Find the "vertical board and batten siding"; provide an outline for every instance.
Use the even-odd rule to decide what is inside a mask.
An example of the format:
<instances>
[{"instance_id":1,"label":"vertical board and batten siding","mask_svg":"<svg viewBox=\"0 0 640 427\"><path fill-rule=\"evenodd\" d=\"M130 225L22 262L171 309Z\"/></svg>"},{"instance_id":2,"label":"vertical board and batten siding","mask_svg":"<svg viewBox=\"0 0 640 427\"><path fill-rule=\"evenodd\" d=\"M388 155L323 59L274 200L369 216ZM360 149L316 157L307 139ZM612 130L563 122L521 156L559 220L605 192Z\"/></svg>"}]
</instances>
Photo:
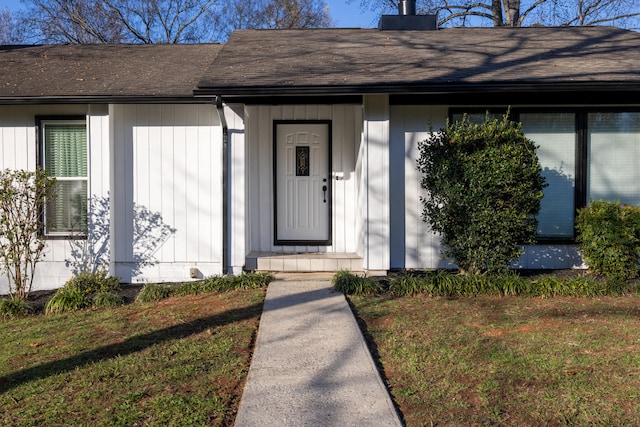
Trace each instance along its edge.
<instances>
[{"instance_id":1,"label":"vertical board and batten siding","mask_svg":"<svg viewBox=\"0 0 640 427\"><path fill-rule=\"evenodd\" d=\"M426 139L431 129L437 130L445 127L448 114L448 106L399 106L391 106L391 125L390 135L391 143L391 151L390 155L391 167L390 179L393 190L391 194L391 267L395 269L429 268L452 268L456 266L448 260L442 259L440 237L430 230L429 225L422 220L423 207L420 198L426 194L420 184L421 177L416 168L419 154L418 143ZM525 246L525 252L512 267L519 268L544 268L560 269L581 267L581 261L575 245L544 245Z\"/></svg>"},{"instance_id":2,"label":"vertical board and batten siding","mask_svg":"<svg viewBox=\"0 0 640 427\"><path fill-rule=\"evenodd\" d=\"M230 189L227 212L228 223L227 236L228 253L227 272L233 274L240 274L244 269L248 244L248 224L249 213L247 209L247 197L246 178L247 170L246 151L245 113L243 104L225 105L224 114L228 131L228 137L227 154L229 159L227 175L227 179L230 184Z\"/></svg>"},{"instance_id":3,"label":"vertical board and batten siding","mask_svg":"<svg viewBox=\"0 0 640 427\"><path fill-rule=\"evenodd\" d=\"M201 277L222 273L222 156L221 131L215 108L210 105L154 105L117 105L110 107L113 132L113 155L112 228L119 231L112 235L112 272L126 282L167 281L181 281L189 278L191 268L198 268Z\"/></svg>"},{"instance_id":4,"label":"vertical board and batten siding","mask_svg":"<svg viewBox=\"0 0 640 427\"><path fill-rule=\"evenodd\" d=\"M387 271L390 267L390 191L390 108L388 95L369 95L364 97L363 143L364 147L362 162L363 206L364 229L363 268L367 270Z\"/></svg>"},{"instance_id":5,"label":"vertical board and batten siding","mask_svg":"<svg viewBox=\"0 0 640 427\"><path fill-rule=\"evenodd\" d=\"M106 105L83 105L41 105L19 106L0 106L0 168L34 170L38 162L37 153L36 116L86 116L88 142L89 164L89 194L93 196L103 196L109 192L109 140L108 109ZM44 290L60 288L72 276L74 262L77 266L80 260L73 256L70 240L62 239L51 239L46 242L44 257L37 265L34 279L33 290ZM0 279L0 294L7 294L7 280L3 275Z\"/></svg>"},{"instance_id":6,"label":"vertical board and batten siding","mask_svg":"<svg viewBox=\"0 0 640 427\"><path fill-rule=\"evenodd\" d=\"M440 258L440 238L430 230L429 225L422 220L422 207L421 198L426 194L420 185L421 177L417 169L418 143L426 139L431 129L439 129L445 126L448 110L442 106L391 106L390 111L391 166L390 179L393 190L391 194L391 268L397 269L408 268L444 268L448 264Z\"/></svg>"},{"instance_id":7,"label":"vertical board and batten siding","mask_svg":"<svg viewBox=\"0 0 640 427\"><path fill-rule=\"evenodd\" d=\"M279 106L245 106L246 137L248 142L247 163L247 253L252 251L285 253L290 252L325 252L334 253L357 252L357 198L356 181L354 173L357 151L361 142L362 105L281 105ZM333 187L332 198L332 246L274 246L274 233L273 133L273 123L277 120L330 120L332 124L332 149L331 156L332 166L331 183Z\"/></svg>"}]
</instances>

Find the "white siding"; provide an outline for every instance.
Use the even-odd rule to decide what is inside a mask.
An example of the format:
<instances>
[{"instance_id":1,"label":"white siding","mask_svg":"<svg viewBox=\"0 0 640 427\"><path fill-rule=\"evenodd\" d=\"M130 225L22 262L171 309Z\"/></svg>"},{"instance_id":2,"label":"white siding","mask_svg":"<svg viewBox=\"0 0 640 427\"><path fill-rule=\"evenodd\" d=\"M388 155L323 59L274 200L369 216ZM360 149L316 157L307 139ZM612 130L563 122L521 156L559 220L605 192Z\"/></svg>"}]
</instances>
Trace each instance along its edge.
<instances>
[{"instance_id":1,"label":"white siding","mask_svg":"<svg viewBox=\"0 0 640 427\"><path fill-rule=\"evenodd\" d=\"M87 117L88 137L90 161L90 194L103 196L108 188L108 128L107 107L103 105L32 105L28 106L0 106L0 168L34 170L38 161L36 157L37 147L36 128L35 124L36 116L43 115L53 116L80 115ZM79 252L85 249L85 240L47 240L43 258L36 268L33 290L46 290L61 287L73 274L74 266L81 262ZM0 294L7 293L7 280L3 275L0 279Z\"/></svg>"},{"instance_id":2,"label":"white siding","mask_svg":"<svg viewBox=\"0 0 640 427\"><path fill-rule=\"evenodd\" d=\"M364 118L362 163L363 203L364 233L363 266L365 270L387 271L390 267L390 199L390 177L389 173L390 161L390 131L389 124L390 116L388 95L364 96Z\"/></svg>"},{"instance_id":3,"label":"white siding","mask_svg":"<svg viewBox=\"0 0 640 427\"><path fill-rule=\"evenodd\" d=\"M356 252L357 245L356 220L356 202L357 198L355 170L356 152L360 144L362 128L362 107L358 105L284 105L280 106L249 106L245 108L246 137L248 142L247 167L247 246L246 251L279 252ZM274 120L332 120L332 183L333 187L332 214L332 246L274 246L273 229L273 124Z\"/></svg>"},{"instance_id":4,"label":"white siding","mask_svg":"<svg viewBox=\"0 0 640 427\"><path fill-rule=\"evenodd\" d=\"M229 220L228 239L229 260L227 264L229 273L240 274L243 270L245 262L247 239L247 219L249 214L247 209L246 172L246 143L243 105L226 106L224 112L228 130L228 155L230 159L227 174L231 189L228 202L228 216Z\"/></svg>"},{"instance_id":5,"label":"white siding","mask_svg":"<svg viewBox=\"0 0 640 427\"><path fill-rule=\"evenodd\" d=\"M114 152L112 165L114 178L111 190L113 222L112 242L114 249L111 268L124 282L171 281L188 280L190 268L197 268L203 277L222 273L222 153L221 132L215 108L210 105L117 105L112 107L112 119Z\"/></svg>"},{"instance_id":6,"label":"white siding","mask_svg":"<svg viewBox=\"0 0 640 427\"><path fill-rule=\"evenodd\" d=\"M440 258L440 239L422 219L422 204L420 200L424 193L420 185L420 176L417 170L418 143L426 139L432 126L436 130L444 127L447 115L447 108L440 106L392 106L390 114L391 120L391 164L392 199L391 234L392 268L431 268L448 267L447 263Z\"/></svg>"}]
</instances>

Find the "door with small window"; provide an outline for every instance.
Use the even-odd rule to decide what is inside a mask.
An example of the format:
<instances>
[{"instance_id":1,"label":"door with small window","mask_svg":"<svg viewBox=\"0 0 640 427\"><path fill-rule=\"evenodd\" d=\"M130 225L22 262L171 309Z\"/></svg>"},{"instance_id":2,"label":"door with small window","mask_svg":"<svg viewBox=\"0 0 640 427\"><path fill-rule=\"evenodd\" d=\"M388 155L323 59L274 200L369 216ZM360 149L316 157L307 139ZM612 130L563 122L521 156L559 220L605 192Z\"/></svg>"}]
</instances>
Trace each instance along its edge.
<instances>
[{"instance_id":1,"label":"door with small window","mask_svg":"<svg viewBox=\"0 0 640 427\"><path fill-rule=\"evenodd\" d=\"M275 209L275 245L330 245L331 215L330 145L331 125L329 121L315 122L275 122L274 129L275 151L274 155Z\"/></svg>"}]
</instances>

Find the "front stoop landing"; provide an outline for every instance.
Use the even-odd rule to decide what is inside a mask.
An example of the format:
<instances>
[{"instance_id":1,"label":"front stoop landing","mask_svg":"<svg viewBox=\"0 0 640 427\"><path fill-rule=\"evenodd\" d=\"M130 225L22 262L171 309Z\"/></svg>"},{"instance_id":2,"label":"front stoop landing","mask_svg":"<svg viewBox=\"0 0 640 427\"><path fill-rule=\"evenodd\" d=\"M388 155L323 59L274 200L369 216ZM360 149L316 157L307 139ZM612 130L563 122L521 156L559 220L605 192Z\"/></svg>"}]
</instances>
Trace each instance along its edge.
<instances>
[{"instance_id":1,"label":"front stoop landing","mask_svg":"<svg viewBox=\"0 0 640 427\"><path fill-rule=\"evenodd\" d=\"M343 269L355 272L362 272L362 258L354 253L288 253L266 252L251 252L246 258L245 269L251 271L297 272L336 272Z\"/></svg>"}]
</instances>

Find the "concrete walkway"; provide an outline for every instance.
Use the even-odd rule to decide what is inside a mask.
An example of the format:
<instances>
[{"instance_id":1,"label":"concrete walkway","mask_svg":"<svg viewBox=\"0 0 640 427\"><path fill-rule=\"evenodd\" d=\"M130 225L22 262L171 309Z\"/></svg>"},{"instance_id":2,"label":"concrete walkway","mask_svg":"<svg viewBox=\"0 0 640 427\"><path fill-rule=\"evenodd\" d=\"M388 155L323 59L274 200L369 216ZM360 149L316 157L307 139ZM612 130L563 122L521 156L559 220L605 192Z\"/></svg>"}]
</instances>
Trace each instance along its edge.
<instances>
[{"instance_id":1,"label":"concrete walkway","mask_svg":"<svg viewBox=\"0 0 640 427\"><path fill-rule=\"evenodd\" d=\"M386 388L383 383L344 295L333 290L330 275L309 273L293 275L280 274L269 284L253 357L235 423L236 427L300 426L341 427L364 426L369 427L402 426Z\"/></svg>"}]
</instances>

